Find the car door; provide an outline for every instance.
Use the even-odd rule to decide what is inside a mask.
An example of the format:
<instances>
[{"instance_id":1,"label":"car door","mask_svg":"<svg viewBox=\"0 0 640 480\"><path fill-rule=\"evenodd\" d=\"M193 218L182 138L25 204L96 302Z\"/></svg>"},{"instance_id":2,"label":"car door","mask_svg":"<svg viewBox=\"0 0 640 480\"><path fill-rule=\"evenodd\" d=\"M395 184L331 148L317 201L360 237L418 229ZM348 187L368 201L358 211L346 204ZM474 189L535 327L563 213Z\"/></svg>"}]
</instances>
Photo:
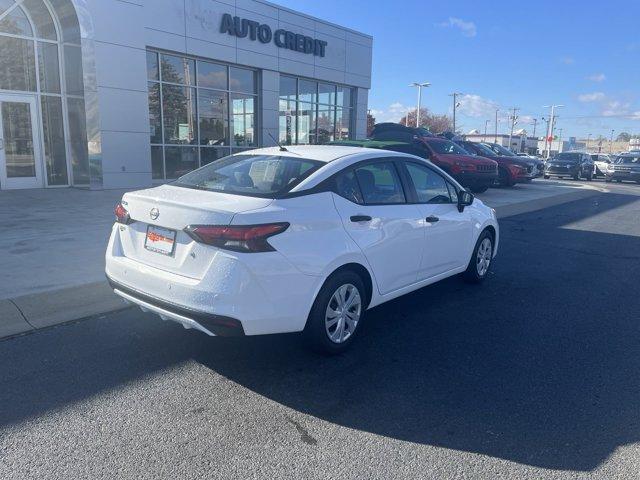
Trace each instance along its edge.
<instances>
[{"instance_id":1,"label":"car door","mask_svg":"<svg viewBox=\"0 0 640 480\"><path fill-rule=\"evenodd\" d=\"M384 159L364 162L340 172L335 178L334 195L335 206L342 220L345 230L363 252L373 272L379 291L383 295L407 286L416 282L424 245L424 225L419 208L415 205L409 203L395 163L391 160Z\"/></svg>"},{"instance_id":2,"label":"car door","mask_svg":"<svg viewBox=\"0 0 640 480\"><path fill-rule=\"evenodd\" d=\"M473 238L473 228L468 208L460 212L458 208L458 193L456 187L437 171L427 165L411 162L404 162L402 167L410 184L410 197L413 196L425 226L425 246L418 274L418 280L425 280L445 273L467 265L470 256Z\"/></svg>"}]
</instances>

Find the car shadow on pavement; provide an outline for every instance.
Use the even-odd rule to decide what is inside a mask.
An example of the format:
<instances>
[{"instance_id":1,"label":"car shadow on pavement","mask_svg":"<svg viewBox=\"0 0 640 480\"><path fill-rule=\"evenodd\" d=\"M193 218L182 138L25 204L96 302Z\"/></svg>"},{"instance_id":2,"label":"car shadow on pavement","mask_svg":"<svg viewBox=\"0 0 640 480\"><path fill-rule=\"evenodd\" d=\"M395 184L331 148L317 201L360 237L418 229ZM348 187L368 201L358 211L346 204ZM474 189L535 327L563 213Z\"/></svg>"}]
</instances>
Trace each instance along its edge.
<instances>
[{"instance_id":1,"label":"car shadow on pavement","mask_svg":"<svg viewBox=\"0 0 640 480\"><path fill-rule=\"evenodd\" d=\"M158 321L131 321L124 312L7 341L0 343L0 430L108 391L116 390L178 364L194 360L247 389L297 411L337 425L405 441L477 453L544 468L588 471L597 467L619 446L640 440L640 329L637 322L640 309L640 224L618 233L613 222L602 220L637 214L639 196L608 194L502 220L500 252L489 280L481 286L469 286L454 277L371 310L361 332L362 336L346 354L331 358L307 352L298 335L238 338L212 338ZM332 439L319 436L317 446Z\"/></svg>"},{"instance_id":2,"label":"car shadow on pavement","mask_svg":"<svg viewBox=\"0 0 640 480\"><path fill-rule=\"evenodd\" d=\"M343 426L406 441L473 452L545 468L592 471L618 447L640 440L640 330L638 326L640 271L640 226L626 236L602 232L601 215L628 215L638 208L640 197L610 195L502 220L502 247L491 278L480 287L466 285L455 277L371 310L360 339L347 354L332 358L309 354L286 336L245 339L223 349L219 338L198 353L196 360L245 387L303 413Z\"/></svg>"}]
</instances>

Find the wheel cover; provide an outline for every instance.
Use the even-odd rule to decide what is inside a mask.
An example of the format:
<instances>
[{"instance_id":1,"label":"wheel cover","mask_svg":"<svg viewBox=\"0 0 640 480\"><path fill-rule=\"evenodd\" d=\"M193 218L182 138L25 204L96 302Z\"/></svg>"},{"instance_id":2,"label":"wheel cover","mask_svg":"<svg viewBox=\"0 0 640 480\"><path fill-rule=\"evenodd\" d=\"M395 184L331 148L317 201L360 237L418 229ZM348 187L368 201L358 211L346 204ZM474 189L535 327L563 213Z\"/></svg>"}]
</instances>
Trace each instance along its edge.
<instances>
[{"instance_id":1,"label":"wheel cover","mask_svg":"<svg viewBox=\"0 0 640 480\"><path fill-rule=\"evenodd\" d=\"M492 243L490 238L484 238L480 244L477 252L476 261L476 267L478 275L481 277L485 275L489 269L492 257Z\"/></svg>"},{"instance_id":2,"label":"wheel cover","mask_svg":"<svg viewBox=\"0 0 640 480\"><path fill-rule=\"evenodd\" d=\"M325 328L328 338L333 342L339 344L344 342L354 334L360 319L362 308L362 302L360 294L357 288L352 284L344 284L337 289L331 297L326 309L325 318Z\"/></svg>"}]
</instances>

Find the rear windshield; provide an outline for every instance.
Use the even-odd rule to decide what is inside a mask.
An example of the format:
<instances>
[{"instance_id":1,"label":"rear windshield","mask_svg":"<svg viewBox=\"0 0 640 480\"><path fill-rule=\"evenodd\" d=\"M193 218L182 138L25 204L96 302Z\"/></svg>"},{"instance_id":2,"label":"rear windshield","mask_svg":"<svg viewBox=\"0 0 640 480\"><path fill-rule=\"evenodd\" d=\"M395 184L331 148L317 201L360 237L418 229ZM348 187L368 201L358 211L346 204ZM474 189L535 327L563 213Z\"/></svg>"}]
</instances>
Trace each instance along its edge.
<instances>
[{"instance_id":1,"label":"rear windshield","mask_svg":"<svg viewBox=\"0 0 640 480\"><path fill-rule=\"evenodd\" d=\"M580 160L581 156L581 154L577 153L560 153L554 157L554 160L567 161L576 162Z\"/></svg>"},{"instance_id":2,"label":"rear windshield","mask_svg":"<svg viewBox=\"0 0 640 480\"><path fill-rule=\"evenodd\" d=\"M267 198L276 198L286 193L323 165L323 162L301 158L272 155L253 155L247 154L226 157L211 163L185 175L176 180L173 185L188 188Z\"/></svg>"},{"instance_id":3,"label":"rear windshield","mask_svg":"<svg viewBox=\"0 0 640 480\"><path fill-rule=\"evenodd\" d=\"M488 148L492 150L500 156L516 156L516 154L510 150L498 144L486 144Z\"/></svg>"},{"instance_id":4,"label":"rear windshield","mask_svg":"<svg viewBox=\"0 0 640 480\"><path fill-rule=\"evenodd\" d=\"M620 164L625 164L640 165L640 155L638 156L622 156L618 157L615 163Z\"/></svg>"},{"instance_id":5,"label":"rear windshield","mask_svg":"<svg viewBox=\"0 0 640 480\"><path fill-rule=\"evenodd\" d=\"M467 152L459 146L452 142L447 140L425 140L428 144L436 153L441 154L449 154L464 155L468 155L468 152Z\"/></svg>"},{"instance_id":6,"label":"rear windshield","mask_svg":"<svg viewBox=\"0 0 640 480\"><path fill-rule=\"evenodd\" d=\"M466 143L462 146L469 150L471 149L475 149L476 153L479 155L489 156L490 157L495 156L495 152L494 152L489 148L482 144L476 143L467 147L467 143Z\"/></svg>"}]
</instances>

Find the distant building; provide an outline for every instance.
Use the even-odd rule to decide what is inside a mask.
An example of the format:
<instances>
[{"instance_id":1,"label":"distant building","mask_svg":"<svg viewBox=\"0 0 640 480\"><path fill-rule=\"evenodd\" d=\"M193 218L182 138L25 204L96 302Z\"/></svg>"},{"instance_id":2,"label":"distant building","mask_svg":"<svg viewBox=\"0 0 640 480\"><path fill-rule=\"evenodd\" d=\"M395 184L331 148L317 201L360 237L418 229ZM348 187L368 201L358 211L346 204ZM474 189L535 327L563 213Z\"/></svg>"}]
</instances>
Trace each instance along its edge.
<instances>
[{"instance_id":1,"label":"distant building","mask_svg":"<svg viewBox=\"0 0 640 480\"><path fill-rule=\"evenodd\" d=\"M640 150L640 137L635 137L637 138L631 138L629 141L629 151Z\"/></svg>"},{"instance_id":2,"label":"distant building","mask_svg":"<svg viewBox=\"0 0 640 480\"><path fill-rule=\"evenodd\" d=\"M517 153L538 154L538 138L536 137L527 136L526 131L522 130L515 132L511 138L511 146L509 143L509 134L499 134L497 135L489 133L485 135L480 133L476 130L473 130L464 136L467 141L478 142L478 143L485 142L496 143L504 147L508 148Z\"/></svg>"}]
</instances>

